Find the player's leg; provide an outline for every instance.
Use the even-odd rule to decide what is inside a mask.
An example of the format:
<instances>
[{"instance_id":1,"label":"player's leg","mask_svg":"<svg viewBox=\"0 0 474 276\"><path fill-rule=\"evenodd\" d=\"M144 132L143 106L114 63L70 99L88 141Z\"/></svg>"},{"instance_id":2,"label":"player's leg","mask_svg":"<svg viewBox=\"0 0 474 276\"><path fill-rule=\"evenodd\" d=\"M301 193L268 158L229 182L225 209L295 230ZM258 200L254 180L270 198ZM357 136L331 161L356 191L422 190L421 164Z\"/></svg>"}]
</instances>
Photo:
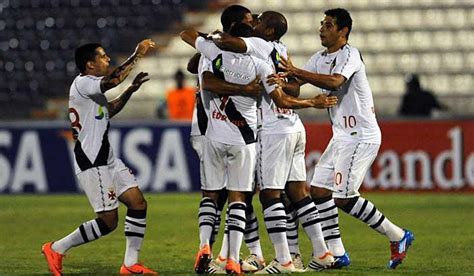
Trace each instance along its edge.
<instances>
[{"instance_id":1,"label":"player's leg","mask_svg":"<svg viewBox=\"0 0 474 276\"><path fill-rule=\"evenodd\" d=\"M391 242L392 257L388 264L389 268L396 268L402 261L405 257L407 249L411 244L414 238L412 233L401 228L393 223L370 201L360 196L358 191L367 171L375 159L380 145L363 143L356 143L344 146L340 156L348 156L342 159L336 165L336 170L341 170L340 184L340 191L334 194L337 206L352 216L362 221L381 234L385 235ZM336 177L336 185L340 181Z\"/></svg>"},{"instance_id":2,"label":"player's leg","mask_svg":"<svg viewBox=\"0 0 474 276\"><path fill-rule=\"evenodd\" d=\"M275 260L262 270L256 273L262 274L279 272L284 273L288 273L294 271L294 266L292 262L286 235L287 227L286 215L285 208L281 199L281 194L284 189L289 170L285 152L287 147L285 139L285 135L261 135L259 139L259 165L257 169L257 180L261 189L259 196L263 211L265 225L275 252Z\"/></svg>"},{"instance_id":3,"label":"player's leg","mask_svg":"<svg viewBox=\"0 0 474 276\"><path fill-rule=\"evenodd\" d=\"M123 164L121 160L117 159L113 168L114 172L114 182L116 185L118 191L119 201L127 206L127 213L125 219L124 233L126 238L126 248L123 263L120 270L120 274L131 274L141 272L138 274L156 274L156 272L144 266L138 262L139 257L139 253L142 247L147 225L146 221L147 211L147 203L131 170Z\"/></svg>"},{"instance_id":4,"label":"player's leg","mask_svg":"<svg viewBox=\"0 0 474 276\"><path fill-rule=\"evenodd\" d=\"M335 259L334 268L338 268L347 266L351 263L342 241L339 226L339 221L338 210L332 195L334 187L334 159L338 152L337 146L333 139L331 140L315 168L310 190L311 196L318 210L323 234L329 250Z\"/></svg>"},{"instance_id":5,"label":"player's leg","mask_svg":"<svg viewBox=\"0 0 474 276\"><path fill-rule=\"evenodd\" d=\"M240 249L244 234L246 225L246 194L252 192L255 175L256 157L256 143L242 146L233 146L227 145L227 172L228 178L227 189L229 190L228 209L228 229L229 251L226 269L228 273L241 273L241 269L239 261Z\"/></svg>"},{"instance_id":6,"label":"player's leg","mask_svg":"<svg viewBox=\"0 0 474 276\"><path fill-rule=\"evenodd\" d=\"M295 208L298 219L312 244L313 252L312 251L313 259L308 267L313 270L319 270L330 267L334 260L332 256L328 251L324 239L319 221L319 213L307 190L305 159L305 153L306 137L305 132L300 132L289 135L288 138L293 147L293 155L288 157L291 161L290 165L290 169L286 186L286 191Z\"/></svg>"},{"instance_id":7,"label":"player's leg","mask_svg":"<svg viewBox=\"0 0 474 276\"><path fill-rule=\"evenodd\" d=\"M83 223L70 234L57 241L47 243L43 245L42 251L48 263L49 269L53 274L58 275L62 273L62 257L69 249L95 240L109 233L115 229L117 225L118 217L117 209L118 205L118 201L115 193L115 188L112 181L112 177L106 166L102 167L97 167L86 170L77 175L79 181L82 186L89 201L94 210L97 214L97 218Z\"/></svg>"},{"instance_id":8,"label":"player's leg","mask_svg":"<svg viewBox=\"0 0 474 276\"><path fill-rule=\"evenodd\" d=\"M246 211L246 226L244 234L244 239L245 243L250 252L249 256L242 260L242 270L245 272L254 272L262 269L265 265L263 254L261 247L259 235L258 231L259 227L257 218L255 214L252 202L254 192L252 192L247 194L246 201L247 208Z\"/></svg>"},{"instance_id":9,"label":"player's leg","mask_svg":"<svg viewBox=\"0 0 474 276\"><path fill-rule=\"evenodd\" d=\"M299 235L298 231L299 225L298 217L295 209L293 205L285 192L282 192L281 197L283 203L285 207L286 216L287 222L286 226L287 230L286 234L290 253L296 271L303 271L305 269L299 246Z\"/></svg>"}]
</instances>

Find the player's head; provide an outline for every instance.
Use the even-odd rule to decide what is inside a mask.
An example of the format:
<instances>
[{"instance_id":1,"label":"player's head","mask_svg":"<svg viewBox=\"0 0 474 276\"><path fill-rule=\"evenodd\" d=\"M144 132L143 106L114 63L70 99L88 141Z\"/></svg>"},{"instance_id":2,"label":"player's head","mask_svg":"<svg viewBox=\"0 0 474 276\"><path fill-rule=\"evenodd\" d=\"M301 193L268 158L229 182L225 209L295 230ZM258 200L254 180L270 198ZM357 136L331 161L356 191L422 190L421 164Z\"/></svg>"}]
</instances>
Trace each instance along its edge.
<instances>
[{"instance_id":1,"label":"player's head","mask_svg":"<svg viewBox=\"0 0 474 276\"><path fill-rule=\"evenodd\" d=\"M249 9L243 6L239 5L232 5L224 9L224 10L221 15L221 23L223 28L223 32L229 32L229 31L232 26L233 25L237 23L242 23L247 24L251 26L253 20L251 12Z\"/></svg>"},{"instance_id":2,"label":"player's head","mask_svg":"<svg viewBox=\"0 0 474 276\"><path fill-rule=\"evenodd\" d=\"M257 24L254 29L255 31L255 35L260 37L266 40L273 41L278 40L286 33L288 28L286 19L281 13L273 11L266 11L258 16L258 20Z\"/></svg>"},{"instance_id":3,"label":"player's head","mask_svg":"<svg viewBox=\"0 0 474 276\"><path fill-rule=\"evenodd\" d=\"M319 28L322 45L326 47L330 47L335 44L341 39L344 39L344 42L347 42L350 33L352 28L352 20L350 15L348 11L344 9L340 8L330 9L324 12L325 16L321 22L320 30Z\"/></svg>"},{"instance_id":4,"label":"player's head","mask_svg":"<svg viewBox=\"0 0 474 276\"><path fill-rule=\"evenodd\" d=\"M179 88L182 88L184 85L184 81L185 77L183 71L180 69L178 69L175 73L174 78L176 82L176 86Z\"/></svg>"},{"instance_id":5,"label":"player's head","mask_svg":"<svg viewBox=\"0 0 474 276\"><path fill-rule=\"evenodd\" d=\"M252 27L244 23L237 23L232 26L229 32L230 35L240 37L252 37L254 32Z\"/></svg>"},{"instance_id":6,"label":"player's head","mask_svg":"<svg viewBox=\"0 0 474 276\"><path fill-rule=\"evenodd\" d=\"M88 43L90 44L85 44L76 49L75 54L75 61L77 67L81 73L86 73L95 75L100 76L106 75L108 72L110 58L106 54L101 44L95 43Z\"/></svg>"}]
</instances>

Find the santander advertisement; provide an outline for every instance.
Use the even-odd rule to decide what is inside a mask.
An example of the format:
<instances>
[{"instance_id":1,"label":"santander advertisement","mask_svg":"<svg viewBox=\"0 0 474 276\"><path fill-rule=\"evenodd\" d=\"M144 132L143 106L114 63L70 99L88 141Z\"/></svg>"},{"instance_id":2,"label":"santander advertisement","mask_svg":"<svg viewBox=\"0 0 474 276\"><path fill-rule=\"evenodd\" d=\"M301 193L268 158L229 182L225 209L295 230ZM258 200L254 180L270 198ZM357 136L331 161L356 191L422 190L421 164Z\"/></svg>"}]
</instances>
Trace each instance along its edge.
<instances>
[{"instance_id":1,"label":"santander advertisement","mask_svg":"<svg viewBox=\"0 0 474 276\"><path fill-rule=\"evenodd\" d=\"M474 191L474 121L392 121L380 123L383 139L380 151L365 179L362 190L443 191ZM0 194L17 193L70 193L83 192L74 174L72 149L74 144L69 125L65 122L22 123L0 123ZM113 123L109 136L115 156L121 158L133 171L141 188L149 192L163 192L174 191L179 192L198 191L200 186L199 179L199 162L189 142L190 125L181 124L163 124L153 122ZM332 135L330 125L326 123L306 123L307 139L307 148L306 161L309 179L311 178L314 166L320 157Z\"/></svg>"},{"instance_id":2,"label":"santander advertisement","mask_svg":"<svg viewBox=\"0 0 474 276\"><path fill-rule=\"evenodd\" d=\"M362 188L366 190L419 190L442 191L474 191L474 121L401 121L379 122L382 132L382 144L377 157L366 176ZM330 124L314 123L307 123L306 127L307 135L307 160L308 177L312 177L312 168L321 155L332 135Z\"/></svg>"}]
</instances>

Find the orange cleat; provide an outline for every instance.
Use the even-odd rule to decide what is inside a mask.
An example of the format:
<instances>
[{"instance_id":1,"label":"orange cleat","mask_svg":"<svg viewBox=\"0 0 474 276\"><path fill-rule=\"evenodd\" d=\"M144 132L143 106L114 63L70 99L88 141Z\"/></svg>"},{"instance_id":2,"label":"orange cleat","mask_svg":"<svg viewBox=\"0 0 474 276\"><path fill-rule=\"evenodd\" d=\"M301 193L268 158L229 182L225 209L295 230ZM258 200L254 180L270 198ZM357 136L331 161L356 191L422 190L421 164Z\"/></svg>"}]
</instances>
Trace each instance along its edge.
<instances>
[{"instance_id":1,"label":"orange cleat","mask_svg":"<svg viewBox=\"0 0 474 276\"><path fill-rule=\"evenodd\" d=\"M209 266L209 264L211 260L211 251L210 246L207 244L201 248L197 254L194 266L194 269L197 274L202 274L206 273Z\"/></svg>"},{"instance_id":2,"label":"orange cleat","mask_svg":"<svg viewBox=\"0 0 474 276\"><path fill-rule=\"evenodd\" d=\"M233 260L229 258L227 261L225 268L227 274L240 275L244 275L242 272L240 264Z\"/></svg>"},{"instance_id":3,"label":"orange cleat","mask_svg":"<svg viewBox=\"0 0 474 276\"><path fill-rule=\"evenodd\" d=\"M42 253L45 257L48 264L49 269L53 276L61 276L62 274L62 258L65 256L61 254L56 252L52 249L52 246L53 242L47 242L49 243L45 243L42 247Z\"/></svg>"},{"instance_id":4,"label":"orange cleat","mask_svg":"<svg viewBox=\"0 0 474 276\"><path fill-rule=\"evenodd\" d=\"M157 275L158 273L140 263L137 263L133 265L128 267L123 264L122 265L120 269L120 275L127 275L138 274L153 275Z\"/></svg>"}]
</instances>

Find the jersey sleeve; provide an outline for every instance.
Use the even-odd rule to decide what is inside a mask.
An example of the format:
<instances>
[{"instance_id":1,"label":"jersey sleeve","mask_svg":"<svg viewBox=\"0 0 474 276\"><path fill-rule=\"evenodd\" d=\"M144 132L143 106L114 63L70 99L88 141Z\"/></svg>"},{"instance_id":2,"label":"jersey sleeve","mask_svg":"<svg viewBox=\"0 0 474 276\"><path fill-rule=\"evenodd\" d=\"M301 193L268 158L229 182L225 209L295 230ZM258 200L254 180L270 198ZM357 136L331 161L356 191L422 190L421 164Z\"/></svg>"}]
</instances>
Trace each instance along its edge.
<instances>
[{"instance_id":1,"label":"jersey sleeve","mask_svg":"<svg viewBox=\"0 0 474 276\"><path fill-rule=\"evenodd\" d=\"M346 80L350 78L355 72L359 70L362 64L362 60L360 54L356 49L348 47L344 47L341 52L337 57L335 66L331 74L339 74L345 76Z\"/></svg>"},{"instance_id":2,"label":"jersey sleeve","mask_svg":"<svg viewBox=\"0 0 474 276\"><path fill-rule=\"evenodd\" d=\"M316 64L317 64L317 60L319 56L319 54L317 53L312 56L311 57L306 63L303 67L304 70L307 71L314 73L318 72L317 71Z\"/></svg>"},{"instance_id":3,"label":"jersey sleeve","mask_svg":"<svg viewBox=\"0 0 474 276\"><path fill-rule=\"evenodd\" d=\"M267 94L271 93L275 90L277 86L275 85L271 85L267 84L267 77L272 74L274 73L273 67L261 60L257 59L255 59L256 70L258 78L260 79L264 87Z\"/></svg>"},{"instance_id":4,"label":"jersey sleeve","mask_svg":"<svg viewBox=\"0 0 474 276\"><path fill-rule=\"evenodd\" d=\"M203 37L198 37L195 42L195 46L198 51L203 55L209 59L211 60L215 58L221 51L212 41L204 39Z\"/></svg>"},{"instance_id":5,"label":"jersey sleeve","mask_svg":"<svg viewBox=\"0 0 474 276\"><path fill-rule=\"evenodd\" d=\"M273 46L272 43L266 41L260 38L256 37L249 37L247 38L242 38L244 41L246 45L247 50L246 53L253 56L266 60L269 56L273 50Z\"/></svg>"},{"instance_id":6,"label":"jersey sleeve","mask_svg":"<svg viewBox=\"0 0 474 276\"><path fill-rule=\"evenodd\" d=\"M99 77L88 75L86 75L77 82L77 91L84 97L92 98L96 95L101 95L103 94L100 87L101 81L104 77Z\"/></svg>"}]
</instances>

